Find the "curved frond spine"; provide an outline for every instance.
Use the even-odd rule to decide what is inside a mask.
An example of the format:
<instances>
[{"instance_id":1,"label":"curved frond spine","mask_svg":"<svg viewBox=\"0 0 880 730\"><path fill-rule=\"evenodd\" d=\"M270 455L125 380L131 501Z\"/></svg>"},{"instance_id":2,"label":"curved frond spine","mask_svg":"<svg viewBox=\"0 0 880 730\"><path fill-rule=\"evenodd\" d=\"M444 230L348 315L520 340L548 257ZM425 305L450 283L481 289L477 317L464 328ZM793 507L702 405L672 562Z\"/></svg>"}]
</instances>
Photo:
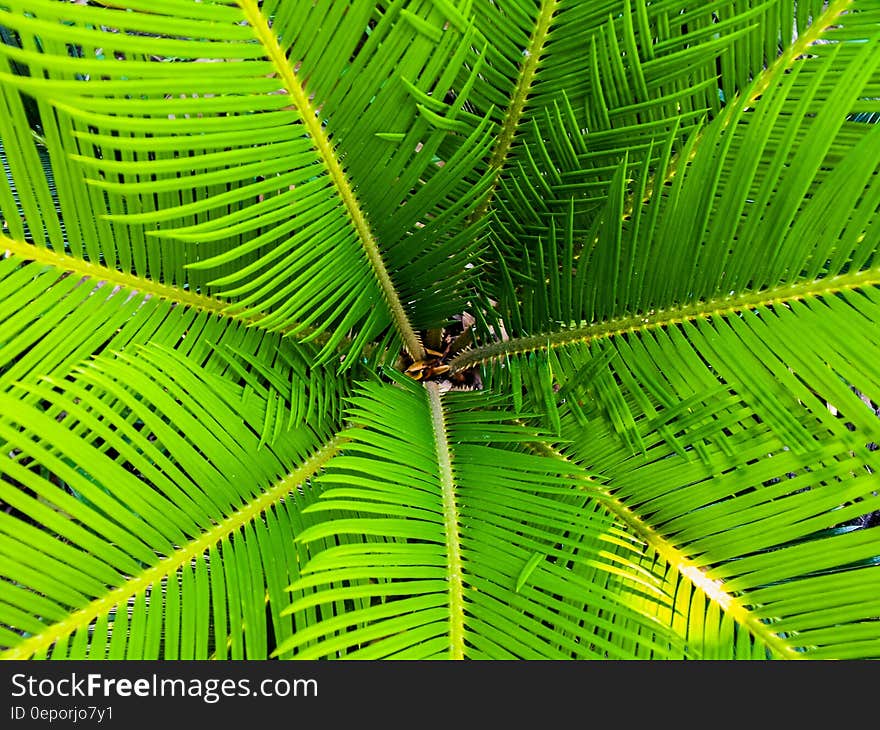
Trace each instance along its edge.
<instances>
[{"instance_id":1,"label":"curved frond spine","mask_svg":"<svg viewBox=\"0 0 880 730\"><path fill-rule=\"evenodd\" d=\"M459 517L457 505L452 460L447 439L447 431L438 383L429 382L424 385L427 391L439 469L443 507L447 557L447 572L449 584L450 625L449 638L451 659L462 659L464 655L464 619L463 574L459 528Z\"/></svg>"},{"instance_id":2,"label":"curved frond spine","mask_svg":"<svg viewBox=\"0 0 880 730\"><path fill-rule=\"evenodd\" d=\"M415 360L422 359L425 353L420 339L411 326L386 267L374 236L335 151L322 126L318 113L313 109L308 97L256 0L237 0L248 22L262 45L266 48L267 54L300 114L307 129L336 187L357 232L365 253L374 272L386 302L391 310L394 321L406 349Z\"/></svg>"},{"instance_id":3,"label":"curved frond spine","mask_svg":"<svg viewBox=\"0 0 880 730\"><path fill-rule=\"evenodd\" d=\"M720 610L745 628L755 639L774 653L777 658L804 658L792 646L779 636L779 629L761 621L759 616L749 610L731 593L726 590L723 581L710 579L703 569L689 558L686 552L676 547L658 531L642 520L602 485L599 477L595 487L595 496L600 505L619 520L630 531L634 538L644 543L646 555L651 551L668 564L672 571L686 579L697 590L703 593L708 600L716 604ZM544 443L535 443L528 445L538 453L567 462L569 457Z\"/></svg>"},{"instance_id":4,"label":"curved frond spine","mask_svg":"<svg viewBox=\"0 0 880 730\"><path fill-rule=\"evenodd\" d=\"M547 35L559 0L542 0L533 31L527 46L522 52L523 58L514 90L497 136L496 142L489 161L489 169L493 170L492 185L480 205L472 214L472 220L477 220L484 216L491 203L492 196L514 140L537 68L540 61Z\"/></svg>"},{"instance_id":5,"label":"curved frond spine","mask_svg":"<svg viewBox=\"0 0 880 730\"><path fill-rule=\"evenodd\" d=\"M854 0L834 0L823 10L822 14L803 30L765 72L758 75L745 94L745 105L750 106L766 91L773 78L784 70L790 69L797 60L838 21L840 17L852 4ZM672 180L678 171L692 161L699 148L699 142L704 133L698 130L695 144L688 146L686 156L674 156L667 166L646 182L645 188L640 197L631 196L624 209L623 218L632 215L634 208L649 200L662 185ZM732 115L728 113L722 116L722 125L727 126L731 121Z\"/></svg>"},{"instance_id":6,"label":"curved frond spine","mask_svg":"<svg viewBox=\"0 0 880 730\"><path fill-rule=\"evenodd\" d=\"M242 317L229 313L225 302L181 288L161 283L150 278L140 277L72 256L10 238L0 233L0 251L5 251L22 259L53 267L63 272L116 286L120 286L135 292L192 308L191 309L254 324L256 318Z\"/></svg>"},{"instance_id":7,"label":"curved frond spine","mask_svg":"<svg viewBox=\"0 0 880 730\"><path fill-rule=\"evenodd\" d=\"M851 292L880 286L880 268L850 272L812 281L805 281L757 292L746 292L717 299L690 304L673 309L660 309L650 312L567 328L493 342L463 351L450 362L450 370L454 373L526 353L552 350L574 343L589 343L630 333L660 329L702 319L734 316L744 311L753 311L768 307L785 306L792 302L831 296L844 292Z\"/></svg>"},{"instance_id":8,"label":"curved frond spine","mask_svg":"<svg viewBox=\"0 0 880 730\"><path fill-rule=\"evenodd\" d=\"M345 439L338 437L325 445L299 467L214 527L139 574L131 577L122 585L84 607L73 612L63 620L53 624L37 635L30 636L17 645L0 654L0 659L27 659L50 647L57 641L89 626L98 616L105 615L113 607L126 602L146 589L174 575L182 566L191 564L192 560L214 548L230 535L237 532L278 502L321 469L338 450Z\"/></svg>"},{"instance_id":9,"label":"curved frond spine","mask_svg":"<svg viewBox=\"0 0 880 730\"><path fill-rule=\"evenodd\" d=\"M286 563L279 555L274 568L226 577L230 595L224 593L222 572L236 562L267 541L280 539L270 527L285 518L286 502L323 467L348 438L342 431L320 442L308 428L267 439L242 426L253 406L217 399L220 380L177 353L150 346L140 357L98 358L65 385L49 382L26 388L53 406L47 414L9 393L0 395L4 404L0 430L8 443L58 474L59 487L45 481L15 458L0 462L4 499L22 513L5 514L0 533L39 548L33 557L10 559L9 573L24 578L27 564L35 559L64 578L55 588L42 588L59 606L71 605L70 613L42 612L18 642L8 642L3 658L25 658L66 652L69 638L90 633L111 615L122 621L127 606L135 620L166 624L165 657L208 654L208 624L204 625L201 644L184 646L176 612L179 608L173 589L180 579L188 600L210 594L202 575L200 588L187 582L211 555L210 592L233 605L244 585L263 586L277 600L279 574L287 575ZM265 655L265 618L248 617L247 656ZM32 487L45 502L60 509L36 528L21 517L47 510L9 481L13 479ZM279 471L278 466L303 450L299 464L264 488L260 484ZM234 656L243 654L243 625L231 625ZM162 414L175 399L180 405L174 424L165 423ZM136 645L140 635L126 651L132 659L157 649ZM45 434L57 444L55 453L45 450L33 434ZM263 601L246 591L240 605L245 612L256 610L252 600ZM219 651L225 652L223 626L213 626ZM41 588L31 577L21 586L27 592ZM237 476L237 470L250 467L252 483ZM250 465L237 440L253 448ZM4 583L5 600L25 601L11 596L12 586ZM74 563L83 572L72 579L69 569ZM66 583L79 586L79 594L64 591ZM77 468L72 458L90 457ZM126 646L118 633L112 645ZM145 594L151 595L150 605L141 605ZM137 468L127 472L119 460ZM273 450L290 451L279 458ZM106 536L95 527L106 526ZM119 414L131 413L130 422Z\"/></svg>"}]
</instances>

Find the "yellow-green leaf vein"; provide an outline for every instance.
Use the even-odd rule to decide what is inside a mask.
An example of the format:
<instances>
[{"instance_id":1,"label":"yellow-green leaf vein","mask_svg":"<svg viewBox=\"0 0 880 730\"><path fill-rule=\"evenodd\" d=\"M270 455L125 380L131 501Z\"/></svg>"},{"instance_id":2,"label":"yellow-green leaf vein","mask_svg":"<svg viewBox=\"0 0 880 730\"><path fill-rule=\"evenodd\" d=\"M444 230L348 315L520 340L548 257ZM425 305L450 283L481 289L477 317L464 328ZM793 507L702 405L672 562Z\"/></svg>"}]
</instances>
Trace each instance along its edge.
<instances>
[{"instance_id":1,"label":"yellow-green leaf vein","mask_svg":"<svg viewBox=\"0 0 880 730\"><path fill-rule=\"evenodd\" d=\"M447 572L449 583L450 626L449 635L449 658L454 659L463 659L464 649L464 614L463 581L459 520L451 455L449 449L442 403L438 383L429 382L425 384L428 394L439 470L447 554Z\"/></svg>"}]
</instances>

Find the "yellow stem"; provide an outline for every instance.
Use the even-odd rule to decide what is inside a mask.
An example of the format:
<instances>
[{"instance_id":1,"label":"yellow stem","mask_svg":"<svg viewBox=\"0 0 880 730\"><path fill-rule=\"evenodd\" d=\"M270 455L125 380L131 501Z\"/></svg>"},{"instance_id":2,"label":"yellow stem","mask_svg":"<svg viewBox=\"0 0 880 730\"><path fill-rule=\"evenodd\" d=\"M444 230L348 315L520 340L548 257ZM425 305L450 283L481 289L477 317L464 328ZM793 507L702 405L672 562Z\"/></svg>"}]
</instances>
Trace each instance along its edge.
<instances>
[{"instance_id":1,"label":"yellow stem","mask_svg":"<svg viewBox=\"0 0 880 730\"><path fill-rule=\"evenodd\" d=\"M484 199L471 216L471 222L480 219L487 211L505 163L530 92L547 37L552 18L558 4L558 0L543 0L534 30L525 51L516 86L499 133L497 142L490 160L490 169L494 170L492 184Z\"/></svg>"},{"instance_id":2,"label":"yellow stem","mask_svg":"<svg viewBox=\"0 0 880 730\"><path fill-rule=\"evenodd\" d=\"M248 322L252 320L230 314L225 311L228 304L222 301L175 287L113 269L46 248L13 239L0 234L0 254L5 251L22 259L54 267L62 271L123 287L127 289L193 308L197 310Z\"/></svg>"},{"instance_id":3,"label":"yellow stem","mask_svg":"<svg viewBox=\"0 0 880 730\"><path fill-rule=\"evenodd\" d=\"M773 289L751 292L693 303L676 308L662 309L559 330L552 332L501 341L463 352L449 363L452 374L505 357L530 352L547 350L577 342L586 343L634 332L643 332L704 318L729 316L744 310L752 310L762 307L783 305L788 302L831 295L838 293L880 285L880 268L842 274L822 279L780 286Z\"/></svg>"}]
</instances>

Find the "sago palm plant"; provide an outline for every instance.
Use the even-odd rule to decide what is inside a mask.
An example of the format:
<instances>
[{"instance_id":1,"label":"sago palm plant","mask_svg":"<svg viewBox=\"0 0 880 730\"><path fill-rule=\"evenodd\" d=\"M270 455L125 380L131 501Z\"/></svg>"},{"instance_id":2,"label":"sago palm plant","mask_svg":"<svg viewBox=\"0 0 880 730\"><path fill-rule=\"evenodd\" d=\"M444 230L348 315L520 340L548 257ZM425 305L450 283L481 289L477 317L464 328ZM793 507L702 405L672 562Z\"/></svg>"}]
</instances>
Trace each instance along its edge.
<instances>
[{"instance_id":1,"label":"sago palm plant","mask_svg":"<svg viewBox=\"0 0 880 730\"><path fill-rule=\"evenodd\" d=\"M0 641L6 658L880 658L880 456L880 261L880 4L875 0L316 0L0 0L0 142L7 184L0 185L0 476Z\"/></svg>"}]
</instances>

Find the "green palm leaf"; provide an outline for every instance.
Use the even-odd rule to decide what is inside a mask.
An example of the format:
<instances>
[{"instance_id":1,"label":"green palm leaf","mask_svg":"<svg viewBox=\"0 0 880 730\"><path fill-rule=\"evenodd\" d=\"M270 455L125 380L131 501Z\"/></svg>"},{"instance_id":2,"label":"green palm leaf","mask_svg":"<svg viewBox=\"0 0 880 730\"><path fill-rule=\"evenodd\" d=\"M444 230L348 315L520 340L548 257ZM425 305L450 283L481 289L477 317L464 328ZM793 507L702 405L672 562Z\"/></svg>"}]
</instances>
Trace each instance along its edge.
<instances>
[{"instance_id":1,"label":"green palm leaf","mask_svg":"<svg viewBox=\"0 0 880 730\"><path fill-rule=\"evenodd\" d=\"M592 501L590 480L575 467L524 451L522 445L542 437L516 425L487 398L482 411L473 409L473 398L455 394L441 396L436 385L399 384L367 386L351 400L351 422L357 427L343 453L331 460L319 481L326 486L321 499L306 510L310 513L358 512L359 517L324 520L297 536L301 542L347 535L355 542L317 553L292 589L296 593L316 585L352 582L351 586L296 598L289 612L332 601L362 600L366 606L334 614L298 633L279 649L298 649L302 658L345 654L351 658L498 658L629 657L637 644L642 652L682 653L681 645L627 605L643 591L662 601L648 575L627 559L625 548L610 560L605 544L635 549ZM629 620L631 624L610 638L607 634L609 611ZM610 577L598 591L594 578L604 572Z\"/></svg>"},{"instance_id":2,"label":"green palm leaf","mask_svg":"<svg viewBox=\"0 0 880 730\"><path fill-rule=\"evenodd\" d=\"M690 6L673 0L343 2L138 0L123 3L4 0L0 15L0 265L0 656L38 658L859 658L880 656L877 562L878 316L880 38L874 0L722 0Z\"/></svg>"},{"instance_id":3,"label":"green palm leaf","mask_svg":"<svg viewBox=\"0 0 880 730\"><path fill-rule=\"evenodd\" d=\"M306 17L244 1L238 8L209 4L180 19L179 38L157 38L166 21L160 15L179 11L175 2L127 12L47 2L31 7L33 15L0 14L0 23L8 24L23 38L40 38L19 48L0 47L11 60L49 72L51 80L6 74L5 82L56 107L59 163L72 176L83 175L93 190L76 203L92 209L118 233L95 230L88 255L169 280L186 280L178 267L214 272L207 283L245 317L259 317L263 326L296 334L311 326L311 335L333 328L326 354L353 328L360 330L352 346L355 352L393 322L406 348L415 355L422 351L411 322L433 317L441 291L447 310L465 297L458 274L472 254L471 238L462 235L463 220L480 184L470 172L489 139L479 126L457 149L447 146L440 167L434 157L449 134L433 129L418 109L406 85L425 88L451 83L462 56L447 58L457 47L451 36L438 48L423 38L437 16L421 17L399 6L384 15L364 39L370 6L340 16L329 46L326 36L295 32L323 22L318 8ZM156 55L193 63L150 63ZM391 64L400 75L389 84L383 82ZM429 265L435 292L422 280ZM388 117L391 109L408 108L406 116ZM216 61L209 76L198 62ZM79 58L71 60L67 44L75 43ZM369 221L389 221L394 234ZM12 166L14 175L26 176L24 164ZM344 69L336 59L354 57ZM359 152L367 144L380 155Z\"/></svg>"},{"instance_id":4,"label":"green palm leaf","mask_svg":"<svg viewBox=\"0 0 880 730\"><path fill-rule=\"evenodd\" d=\"M49 405L46 409L15 399L15 390L3 395L1 433L10 455L4 464L2 537L5 581L0 589L6 657L101 658L264 658L277 640L292 634L292 623L281 615L283 589L297 573L298 554L286 536L301 529L300 506L312 499L307 491L297 491L339 444L307 427L285 430L268 443L249 422L258 422L268 403L252 397L244 404L229 383L180 353L151 344L136 357L103 355L79 370L74 380L19 386Z\"/></svg>"}]
</instances>

